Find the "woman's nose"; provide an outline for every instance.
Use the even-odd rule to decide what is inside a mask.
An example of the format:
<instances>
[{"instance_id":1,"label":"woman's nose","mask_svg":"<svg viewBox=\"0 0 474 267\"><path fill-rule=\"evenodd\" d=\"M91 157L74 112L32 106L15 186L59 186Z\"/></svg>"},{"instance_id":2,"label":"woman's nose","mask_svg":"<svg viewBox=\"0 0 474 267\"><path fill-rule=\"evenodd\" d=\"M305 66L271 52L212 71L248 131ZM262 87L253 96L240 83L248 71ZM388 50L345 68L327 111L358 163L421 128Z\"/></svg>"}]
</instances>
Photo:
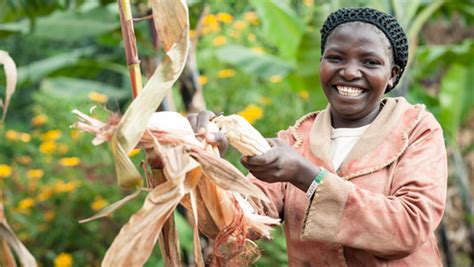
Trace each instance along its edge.
<instances>
[{"instance_id":1,"label":"woman's nose","mask_svg":"<svg viewBox=\"0 0 474 267\"><path fill-rule=\"evenodd\" d=\"M346 80L350 81L356 79L361 78L362 74L357 64L349 62L350 63L345 64L340 71L340 75Z\"/></svg>"}]
</instances>

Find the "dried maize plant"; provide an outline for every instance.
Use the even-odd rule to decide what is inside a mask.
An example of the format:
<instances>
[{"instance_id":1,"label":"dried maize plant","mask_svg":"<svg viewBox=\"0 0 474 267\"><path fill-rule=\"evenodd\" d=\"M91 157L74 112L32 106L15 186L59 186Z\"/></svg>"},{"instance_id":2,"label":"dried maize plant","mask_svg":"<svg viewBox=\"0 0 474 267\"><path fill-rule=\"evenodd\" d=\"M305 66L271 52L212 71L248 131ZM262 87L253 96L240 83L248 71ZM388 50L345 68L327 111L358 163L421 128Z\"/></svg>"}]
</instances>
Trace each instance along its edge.
<instances>
[{"instance_id":1,"label":"dried maize plant","mask_svg":"<svg viewBox=\"0 0 474 267\"><path fill-rule=\"evenodd\" d=\"M183 69L189 47L189 25L187 8L183 0L157 0L149 2L152 8L155 25L166 53L165 59L146 84L142 91L130 105L122 117L112 116L108 122L102 122L77 110L73 111L79 120L73 127L95 134L93 144L97 145L105 142L109 142L113 157L119 186L127 188L138 188L137 192L118 201L83 222L107 216L143 191L149 192L141 209L132 215L128 223L124 225L107 251L102 263L103 266L142 266L149 257L158 240L166 266L180 266L178 234L172 215L178 204L184 206L192 216L192 222L194 229L194 258L196 266L204 266L204 261L201 253L199 231L215 242L214 251L216 263L241 266L256 258L258 251L248 236L270 236L271 225L279 224L278 220L256 214L246 197L254 197L265 201L269 201L261 190L250 182L231 164L219 156L217 149L197 140L188 121L178 113L170 112L154 112ZM146 184L144 188L142 176L127 155L135 146L147 150Z\"/></svg>"},{"instance_id":2,"label":"dried maize plant","mask_svg":"<svg viewBox=\"0 0 474 267\"><path fill-rule=\"evenodd\" d=\"M23 266L37 266L34 258L32 255L16 236L8 223L4 212L3 201L3 183L0 179L0 266L4 266L9 267L16 266L16 262L11 250L12 248L18 259ZM0 122L0 127L1 127L5 119L11 97L15 90L17 79L17 73L16 64L7 52L0 50L0 64L4 65L4 68L6 76L6 87L5 100L0 99L0 106L3 110L2 118Z\"/></svg>"}]
</instances>

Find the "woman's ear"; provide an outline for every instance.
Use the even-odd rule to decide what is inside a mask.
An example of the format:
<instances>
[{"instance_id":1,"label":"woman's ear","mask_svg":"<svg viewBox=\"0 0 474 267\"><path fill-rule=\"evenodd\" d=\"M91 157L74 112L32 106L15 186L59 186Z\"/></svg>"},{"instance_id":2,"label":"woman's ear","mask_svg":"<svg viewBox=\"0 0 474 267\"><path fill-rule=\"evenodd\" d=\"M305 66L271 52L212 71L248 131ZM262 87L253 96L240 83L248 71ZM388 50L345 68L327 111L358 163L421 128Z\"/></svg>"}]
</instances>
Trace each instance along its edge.
<instances>
[{"instance_id":1,"label":"woman's ear","mask_svg":"<svg viewBox=\"0 0 474 267\"><path fill-rule=\"evenodd\" d=\"M388 86L391 88L393 88L393 86L399 73L400 73L400 67L397 65L393 65L391 70L391 74L390 78L388 82Z\"/></svg>"}]
</instances>

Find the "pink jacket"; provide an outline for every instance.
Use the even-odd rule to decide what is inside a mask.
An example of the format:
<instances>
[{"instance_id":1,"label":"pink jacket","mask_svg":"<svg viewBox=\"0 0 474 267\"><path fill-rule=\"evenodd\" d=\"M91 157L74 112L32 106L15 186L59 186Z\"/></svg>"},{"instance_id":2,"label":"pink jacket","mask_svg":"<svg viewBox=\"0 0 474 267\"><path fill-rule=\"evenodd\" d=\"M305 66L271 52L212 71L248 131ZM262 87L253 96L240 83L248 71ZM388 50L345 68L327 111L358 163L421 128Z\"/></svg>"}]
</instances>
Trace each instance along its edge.
<instances>
[{"instance_id":1,"label":"pink jacket","mask_svg":"<svg viewBox=\"0 0 474 267\"><path fill-rule=\"evenodd\" d=\"M403 98L386 98L384 107L378 116L356 144L336 173L330 159L330 144L331 122L329 110L307 114L299 119L294 126L278 134L279 138L284 139L300 153L317 165L326 168L330 172L318 188L312 200L308 201L302 191L288 183L279 183L269 184L256 180L252 180L262 188L272 200L272 205L260 205L261 212L284 220L287 243L289 266L441 266L442 262L434 233L442 218L445 204L447 184L447 162L444 140L440 126L432 114L426 111L423 105L411 105Z\"/></svg>"}]
</instances>

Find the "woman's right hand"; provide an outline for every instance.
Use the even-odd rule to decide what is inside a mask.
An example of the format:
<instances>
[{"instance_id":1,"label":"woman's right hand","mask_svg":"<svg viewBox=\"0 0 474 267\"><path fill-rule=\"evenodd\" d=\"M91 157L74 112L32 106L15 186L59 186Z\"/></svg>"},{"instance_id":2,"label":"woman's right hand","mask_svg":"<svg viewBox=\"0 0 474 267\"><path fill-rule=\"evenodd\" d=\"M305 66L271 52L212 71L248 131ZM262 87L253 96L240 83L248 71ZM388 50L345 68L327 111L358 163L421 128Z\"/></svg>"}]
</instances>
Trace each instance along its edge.
<instances>
[{"instance_id":1,"label":"woman's right hand","mask_svg":"<svg viewBox=\"0 0 474 267\"><path fill-rule=\"evenodd\" d=\"M186 116L192 127L198 139L200 140L204 139L210 144L218 147L221 157L223 157L228 147L228 140L222 133L218 132L208 132L208 123L216 116L213 112L209 111L202 111L198 113L191 113Z\"/></svg>"}]
</instances>

